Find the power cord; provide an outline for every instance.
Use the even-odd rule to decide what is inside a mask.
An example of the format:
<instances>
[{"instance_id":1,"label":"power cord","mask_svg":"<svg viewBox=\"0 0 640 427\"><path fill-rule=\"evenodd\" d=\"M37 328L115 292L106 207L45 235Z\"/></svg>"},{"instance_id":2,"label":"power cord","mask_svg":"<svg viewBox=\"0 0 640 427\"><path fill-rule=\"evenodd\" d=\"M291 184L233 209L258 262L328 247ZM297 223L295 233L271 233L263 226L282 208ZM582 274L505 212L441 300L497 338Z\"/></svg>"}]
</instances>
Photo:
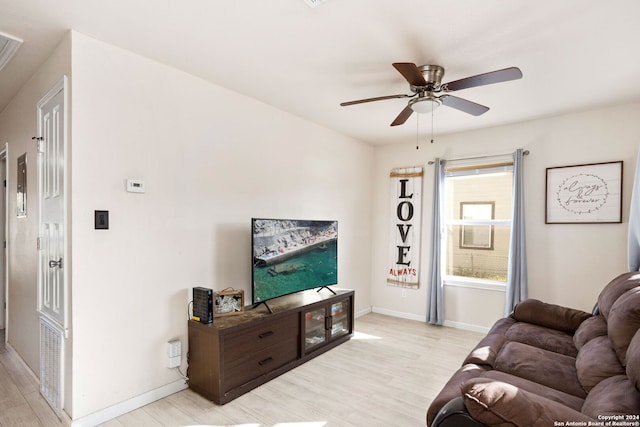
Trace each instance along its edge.
<instances>
[{"instance_id":1,"label":"power cord","mask_svg":"<svg viewBox=\"0 0 640 427\"><path fill-rule=\"evenodd\" d=\"M182 378L183 378L187 383L189 379L188 376L183 373L180 367L181 366L179 366L175 368Z\"/></svg>"}]
</instances>

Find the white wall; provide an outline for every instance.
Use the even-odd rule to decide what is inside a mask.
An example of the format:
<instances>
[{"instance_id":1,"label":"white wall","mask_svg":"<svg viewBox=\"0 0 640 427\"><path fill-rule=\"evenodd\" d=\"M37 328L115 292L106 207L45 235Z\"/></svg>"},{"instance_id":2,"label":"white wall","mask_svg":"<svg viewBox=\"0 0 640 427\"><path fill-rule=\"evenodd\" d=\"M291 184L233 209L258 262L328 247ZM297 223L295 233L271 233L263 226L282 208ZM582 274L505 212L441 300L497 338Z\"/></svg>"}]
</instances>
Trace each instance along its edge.
<instances>
[{"instance_id":1,"label":"white wall","mask_svg":"<svg viewBox=\"0 0 640 427\"><path fill-rule=\"evenodd\" d=\"M375 310L422 320L426 319L431 232L430 228L433 180L433 166L426 166L423 194L423 235L421 287L417 290L406 290L407 296L403 298L401 289L386 285L385 267L387 258L389 217L388 198L388 173L394 167L423 165L437 157L452 158L508 153L517 148L529 149L531 154L524 159L525 196L530 297L590 311L600 291L613 277L627 270L626 250L628 219L631 187L640 140L640 104L613 107L459 134L437 137L433 144L421 143L419 151L414 144L381 146L375 153L373 216L372 299ZM545 175L547 167L603 162L624 160L623 185L623 224L548 225L544 224ZM486 328L502 315L504 292L482 291L448 287L445 291L445 321L460 326Z\"/></svg>"},{"instance_id":2,"label":"white wall","mask_svg":"<svg viewBox=\"0 0 640 427\"><path fill-rule=\"evenodd\" d=\"M250 217L285 217L339 220L339 286L356 289L356 311L370 307L370 216L373 149L369 146L187 74L73 32L73 239L74 419L178 380L177 372L166 368L165 342L179 337L187 354L187 303L193 286L243 289L250 299ZM110 210L110 230L93 230L93 210ZM144 194L125 193L126 178L144 179L148 191Z\"/></svg>"},{"instance_id":3,"label":"white wall","mask_svg":"<svg viewBox=\"0 0 640 427\"><path fill-rule=\"evenodd\" d=\"M8 236L9 265L8 298L8 342L19 354L33 372L39 375L39 327L37 311L37 261L38 212L37 159L36 145L32 137L37 136L37 102L65 75L69 76L71 69L71 57L70 38L66 37L34 75L0 114L0 144L8 143L8 191L9 195ZM16 218L16 188L17 158L25 152L27 155L27 218Z\"/></svg>"}]
</instances>

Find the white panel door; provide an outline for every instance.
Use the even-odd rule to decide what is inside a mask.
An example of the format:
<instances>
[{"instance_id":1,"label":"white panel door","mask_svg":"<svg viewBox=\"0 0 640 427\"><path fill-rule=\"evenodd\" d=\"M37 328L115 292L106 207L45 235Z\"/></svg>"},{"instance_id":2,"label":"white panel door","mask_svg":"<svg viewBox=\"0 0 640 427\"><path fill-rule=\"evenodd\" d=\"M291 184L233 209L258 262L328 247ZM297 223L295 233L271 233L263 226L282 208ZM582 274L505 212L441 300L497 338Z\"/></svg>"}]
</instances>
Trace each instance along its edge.
<instances>
[{"instance_id":1,"label":"white panel door","mask_svg":"<svg viewBox=\"0 0 640 427\"><path fill-rule=\"evenodd\" d=\"M42 314L55 322L66 330L66 319L65 254L65 223L64 219L65 199L65 130L64 85L43 98L39 105L39 128L40 132L38 137L39 167L40 226L39 241L39 309Z\"/></svg>"}]
</instances>

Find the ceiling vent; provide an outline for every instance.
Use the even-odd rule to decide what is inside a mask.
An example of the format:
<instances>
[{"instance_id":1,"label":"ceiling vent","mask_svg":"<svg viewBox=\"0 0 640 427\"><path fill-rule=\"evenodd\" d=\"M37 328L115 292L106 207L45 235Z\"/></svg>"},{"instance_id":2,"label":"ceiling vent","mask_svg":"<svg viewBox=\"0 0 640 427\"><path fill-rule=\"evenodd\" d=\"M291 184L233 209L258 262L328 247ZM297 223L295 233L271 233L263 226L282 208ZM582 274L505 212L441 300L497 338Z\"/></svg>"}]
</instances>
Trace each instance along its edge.
<instances>
[{"instance_id":1,"label":"ceiling vent","mask_svg":"<svg viewBox=\"0 0 640 427\"><path fill-rule=\"evenodd\" d=\"M4 33L0 32L0 70L2 70L7 63L8 63L15 53L23 41L22 40L8 35Z\"/></svg>"},{"instance_id":2,"label":"ceiling vent","mask_svg":"<svg viewBox=\"0 0 640 427\"><path fill-rule=\"evenodd\" d=\"M304 0L307 5L312 8L318 6L327 1L328 0Z\"/></svg>"}]
</instances>

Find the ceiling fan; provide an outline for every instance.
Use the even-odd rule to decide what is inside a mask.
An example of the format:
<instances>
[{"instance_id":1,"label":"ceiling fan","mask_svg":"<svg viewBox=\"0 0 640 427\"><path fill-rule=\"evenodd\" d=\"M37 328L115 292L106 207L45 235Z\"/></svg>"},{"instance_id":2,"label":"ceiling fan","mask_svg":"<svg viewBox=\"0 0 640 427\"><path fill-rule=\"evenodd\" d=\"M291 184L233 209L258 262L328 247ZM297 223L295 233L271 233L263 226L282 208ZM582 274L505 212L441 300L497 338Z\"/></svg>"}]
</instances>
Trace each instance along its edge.
<instances>
[{"instance_id":1,"label":"ceiling fan","mask_svg":"<svg viewBox=\"0 0 640 427\"><path fill-rule=\"evenodd\" d=\"M412 63L393 63L394 68L405 78L410 85L411 94L404 94L376 97L340 103L341 106L346 106L389 99L402 98L411 98L406 106L390 125L395 126L404 124L414 111L421 113L431 112L441 104L467 113L475 116L479 116L489 110L489 108L471 101L448 94L448 93L464 89L523 78L520 68L512 67L469 77L446 83L441 83L445 71L443 67L436 65L429 65L417 66Z\"/></svg>"}]
</instances>

